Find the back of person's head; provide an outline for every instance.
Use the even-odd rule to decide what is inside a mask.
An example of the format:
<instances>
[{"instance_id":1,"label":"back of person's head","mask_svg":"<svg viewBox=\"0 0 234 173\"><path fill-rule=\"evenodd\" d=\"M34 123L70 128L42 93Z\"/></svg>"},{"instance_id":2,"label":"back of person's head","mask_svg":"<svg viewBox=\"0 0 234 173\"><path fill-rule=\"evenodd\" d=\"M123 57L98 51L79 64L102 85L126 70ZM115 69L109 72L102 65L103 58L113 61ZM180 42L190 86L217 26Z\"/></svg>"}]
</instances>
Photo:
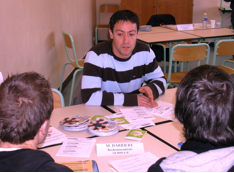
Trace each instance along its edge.
<instances>
[{"instance_id":1,"label":"back of person's head","mask_svg":"<svg viewBox=\"0 0 234 173\"><path fill-rule=\"evenodd\" d=\"M137 15L133 12L129 10L120 10L116 12L111 16L109 23L110 27L110 30L113 32L114 25L120 21L129 21L134 24L134 22L137 26L137 32L139 29L139 19Z\"/></svg>"},{"instance_id":2,"label":"back of person's head","mask_svg":"<svg viewBox=\"0 0 234 173\"><path fill-rule=\"evenodd\" d=\"M184 126L184 135L186 139L189 139L202 142L208 142L214 145L232 143L234 142L234 132L233 134L234 126L234 83L228 74L222 70L214 66L207 65L203 65L193 69L187 73L179 85L176 94L176 99L175 114L178 119Z\"/></svg>"},{"instance_id":3,"label":"back of person's head","mask_svg":"<svg viewBox=\"0 0 234 173\"><path fill-rule=\"evenodd\" d=\"M49 120L53 109L53 98L51 90L49 81L45 79L42 75L34 72L27 72L25 73L13 75L7 78L0 86L0 138L2 142L8 142L12 144L21 144L29 140L33 140L35 136L44 122L45 120Z\"/></svg>"}]
</instances>

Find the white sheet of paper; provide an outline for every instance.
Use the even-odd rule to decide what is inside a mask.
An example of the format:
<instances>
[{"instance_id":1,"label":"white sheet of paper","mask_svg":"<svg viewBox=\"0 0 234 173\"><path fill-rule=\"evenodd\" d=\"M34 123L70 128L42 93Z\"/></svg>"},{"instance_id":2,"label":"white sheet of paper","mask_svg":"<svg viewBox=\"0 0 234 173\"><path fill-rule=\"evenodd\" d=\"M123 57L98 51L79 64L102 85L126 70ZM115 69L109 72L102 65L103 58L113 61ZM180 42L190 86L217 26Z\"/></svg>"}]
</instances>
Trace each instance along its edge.
<instances>
[{"instance_id":1,"label":"white sheet of paper","mask_svg":"<svg viewBox=\"0 0 234 173\"><path fill-rule=\"evenodd\" d=\"M153 126L156 124L151 120L142 120L138 121L134 121L130 122L130 124L119 125L126 129L137 129L148 126Z\"/></svg>"},{"instance_id":2,"label":"white sheet of paper","mask_svg":"<svg viewBox=\"0 0 234 173\"><path fill-rule=\"evenodd\" d=\"M143 143L136 142L134 143L114 143L100 144L96 144L97 156L113 156L124 155L128 155L139 154L144 153L144 148Z\"/></svg>"},{"instance_id":3,"label":"white sheet of paper","mask_svg":"<svg viewBox=\"0 0 234 173\"><path fill-rule=\"evenodd\" d=\"M175 117L174 111L174 107L175 107L173 104L161 101L156 102L158 103L158 106L153 108L145 108L145 109L147 112L160 117L170 120L179 122L178 121Z\"/></svg>"},{"instance_id":4,"label":"white sheet of paper","mask_svg":"<svg viewBox=\"0 0 234 173\"><path fill-rule=\"evenodd\" d=\"M95 138L81 138L69 137L64 141L57 154L55 155L57 156L74 157L89 157L95 144L96 140Z\"/></svg>"},{"instance_id":5,"label":"white sheet of paper","mask_svg":"<svg viewBox=\"0 0 234 173\"><path fill-rule=\"evenodd\" d=\"M109 119L112 118L124 117L124 116L121 112L117 112L119 113L115 113L110 115L104 116Z\"/></svg>"},{"instance_id":6,"label":"white sheet of paper","mask_svg":"<svg viewBox=\"0 0 234 173\"><path fill-rule=\"evenodd\" d=\"M156 102L158 103L158 106L151 108L146 108L149 112L150 113L154 115L161 116L162 116L168 113L169 112L174 111L174 107L175 107L173 104L161 101Z\"/></svg>"},{"instance_id":7,"label":"white sheet of paper","mask_svg":"<svg viewBox=\"0 0 234 173\"><path fill-rule=\"evenodd\" d=\"M2 73L0 71L0 85L4 80Z\"/></svg>"},{"instance_id":8,"label":"white sheet of paper","mask_svg":"<svg viewBox=\"0 0 234 173\"><path fill-rule=\"evenodd\" d=\"M131 123L133 121L147 120L152 120L156 118L152 116L152 115L145 111L144 107L141 107L137 106L135 107L123 109L120 109L120 110L123 114L126 120L127 120Z\"/></svg>"},{"instance_id":9,"label":"white sheet of paper","mask_svg":"<svg viewBox=\"0 0 234 173\"><path fill-rule=\"evenodd\" d=\"M114 160L108 161L118 172L147 172L148 168L158 160L159 158L152 154L153 153L147 152L146 153L136 156L125 159L118 160Z\"/></svg>"},{"instance_id":10,"label":"white sheet of paper","mask_svg":"<svg viewBox=\"0 0 234 173\"><path fill-rule=\"evenodd\" d=\"M180 24L182 25L177 25L177 29L178 31L187 30L193 30L194 28L193 29L193 24Z\"/></svg>"},{"instance_id":11,"label":"white sheet of paper","mask_svg":"<svg viewBox=\"0 0 234 173\"><path fill-rule=\"evenodd\" d=\"M66 139L66 135L58 130L52 126L50 126L48 131L49 131L45 140L41 145L40 143L38 147L41 148L47 146L61 143Z\"/></svg>"}]
</instances>

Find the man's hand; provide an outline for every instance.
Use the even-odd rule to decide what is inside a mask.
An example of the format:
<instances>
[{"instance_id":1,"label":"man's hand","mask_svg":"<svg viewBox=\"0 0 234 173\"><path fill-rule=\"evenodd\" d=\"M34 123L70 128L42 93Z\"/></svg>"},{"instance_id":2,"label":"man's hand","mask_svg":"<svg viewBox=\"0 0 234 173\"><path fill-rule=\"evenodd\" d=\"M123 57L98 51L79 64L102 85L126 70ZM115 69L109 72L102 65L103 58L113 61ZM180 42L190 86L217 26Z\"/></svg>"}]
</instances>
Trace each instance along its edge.
<instances>
[{"instance_id":1,"label":"man's hand","mask_svg":"<svg viewBox=\"0 0 234 173\"><path fill-rule=\"evenodd\" d=\"M144 94L145 94L145 96L143 95L139 95L137 96L138 102L138 106L153 107L154 107L158 106L157 102L154 101L152 90L151 91L150 87L146 86L142 87L139 90L139 92L143 93Z\"/></svg>"}]
</instances>

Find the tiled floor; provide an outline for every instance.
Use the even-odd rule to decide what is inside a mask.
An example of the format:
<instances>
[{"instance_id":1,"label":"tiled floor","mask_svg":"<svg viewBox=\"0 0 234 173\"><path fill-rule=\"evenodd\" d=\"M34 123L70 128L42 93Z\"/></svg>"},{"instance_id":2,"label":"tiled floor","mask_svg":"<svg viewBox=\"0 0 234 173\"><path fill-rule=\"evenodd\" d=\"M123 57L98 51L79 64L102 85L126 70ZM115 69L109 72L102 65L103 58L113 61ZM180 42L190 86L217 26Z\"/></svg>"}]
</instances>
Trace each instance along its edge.
<instances>
[{"instance_id":1,"label":"tiled floor","mask_svg":"<svg viewBox=\"0 0 234 173\"><path fill-rule=\"evenodd\" d=\"M69 101L70 93L71 81L67 86L62 93L64 97L65 102L65 106L67 106ZM218 57L216 63L218 65L222 64L224 60L232 58L232 56L229 56L225 57ZM74 94L75 94L77 86L81 76L81 73L78 73L76 78ZM213 58L213 52L214 48L212 47L210 47L210 53L209 64L212 64ZM197 65L194 63L190 65L190 69L194 68ZM163 61L159 63L159 64L163 70ZM231 64L230 67L234 68L234 64ZM168 68L168 61L167 63L167 70ZM232 76L234 80L234 75L232 75ZM186 69L185 67L184 69Z\"/></svg>"}]
</instances>

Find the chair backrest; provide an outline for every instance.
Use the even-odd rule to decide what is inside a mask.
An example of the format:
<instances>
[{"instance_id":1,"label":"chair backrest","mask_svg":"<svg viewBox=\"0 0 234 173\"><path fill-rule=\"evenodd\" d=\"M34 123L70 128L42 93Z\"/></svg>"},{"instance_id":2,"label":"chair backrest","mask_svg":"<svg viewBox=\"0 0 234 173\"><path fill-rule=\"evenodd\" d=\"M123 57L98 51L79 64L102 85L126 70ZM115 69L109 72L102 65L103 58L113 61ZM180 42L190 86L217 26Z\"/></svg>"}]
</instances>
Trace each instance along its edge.
<instances>
[{"instance_id":1,"label":"chair backrest","mask_svg":"<svg viewBox=\"0 0 234 173\"><path fill-rule=\"evenodd\" d=\"M63 38L65 46L67 56L70 62L74 62L75 61L76 66L79 68L84 68L80 66L77 59L77 56L74 43L72 36L68 33L66 33L62 31ZM69 50L67 49L72 49L74 58L74 59L75 60L71 59L69 52Z\"/></svg>"},{"instance_id":2,"label":"chair backrest","mask_svg":"<svg viewBox=\"0 0 234 173\"><path fill-rule=\"evenodd\" d=\"M2 73L0 71L0 85L4 80Z\"/></svg>"},{"instance_id":3,"label":"chair backrest","mask_svg":"<svg viewBox=\"0 0 234 173\"><path fill-rule=\"evenodd\" d=\"M209 63L209 59L210 49L209 45L205 43L198 43L196 44L178 44L174 46L171 50L170 58L169 59L169 68L168 81L170 81L172 70L172 65L174 62L174 67L178 66L177 65L177 62L181 62L181 65L180 72L183 72L183 62L186 62L187 64L187 71L189 71L189 62L194 61L198 62L197 63L197 66L200 66L200 61L202 60L206 60L204 64L208 64Z\"/></svg>"},{"instance_id":4,"label":"chair backrest","mask_svg":"<svg viewBox=\"0 0 234 173\"><path fill-rule=\"evenodd\" d=\"M54 108L58 108L65 107L64 98L60 91L54 88L51 88L51 90L53 94L54 104Z\"/></svg>"},{"instance_id":5,"label":"chair backrest","mask_svg":"<svg viewBox=\"0 0 234 173\"><path fill-rule=\"evenodd\" d=\"M155 14L157 15L152 15L147 23L147 25L156 26L160 26L161 24L166 25L175 25L176 23L174 16L170 14Z\"/></svg>"},{"instance_id":6,"label":"chair backrest","mask_svg":"<svg viewBox=\"0 0 234 173\"><path fill-rule=\"evenodd\" d=\"M110 4L104 3L106 4L101 4L99 7L99 13L98 17L99 17L98 21L98 25L100 25L101 21L101 13L115 13L115 12L120 10L120 5L118 4Z\"/></svg>"},{"instance_id":7,"label":"chair backrest","mask_svg":"<svg viewBox=\"0 0 234 173\"><path fill-rule=\"evenodd\" d=\"M221 40L217 42L214 48L213 63L213 65L216 65L216 56L227 56L234 55L234 39L224 39L226 40Z\"/></svg>"}]
</instances>

